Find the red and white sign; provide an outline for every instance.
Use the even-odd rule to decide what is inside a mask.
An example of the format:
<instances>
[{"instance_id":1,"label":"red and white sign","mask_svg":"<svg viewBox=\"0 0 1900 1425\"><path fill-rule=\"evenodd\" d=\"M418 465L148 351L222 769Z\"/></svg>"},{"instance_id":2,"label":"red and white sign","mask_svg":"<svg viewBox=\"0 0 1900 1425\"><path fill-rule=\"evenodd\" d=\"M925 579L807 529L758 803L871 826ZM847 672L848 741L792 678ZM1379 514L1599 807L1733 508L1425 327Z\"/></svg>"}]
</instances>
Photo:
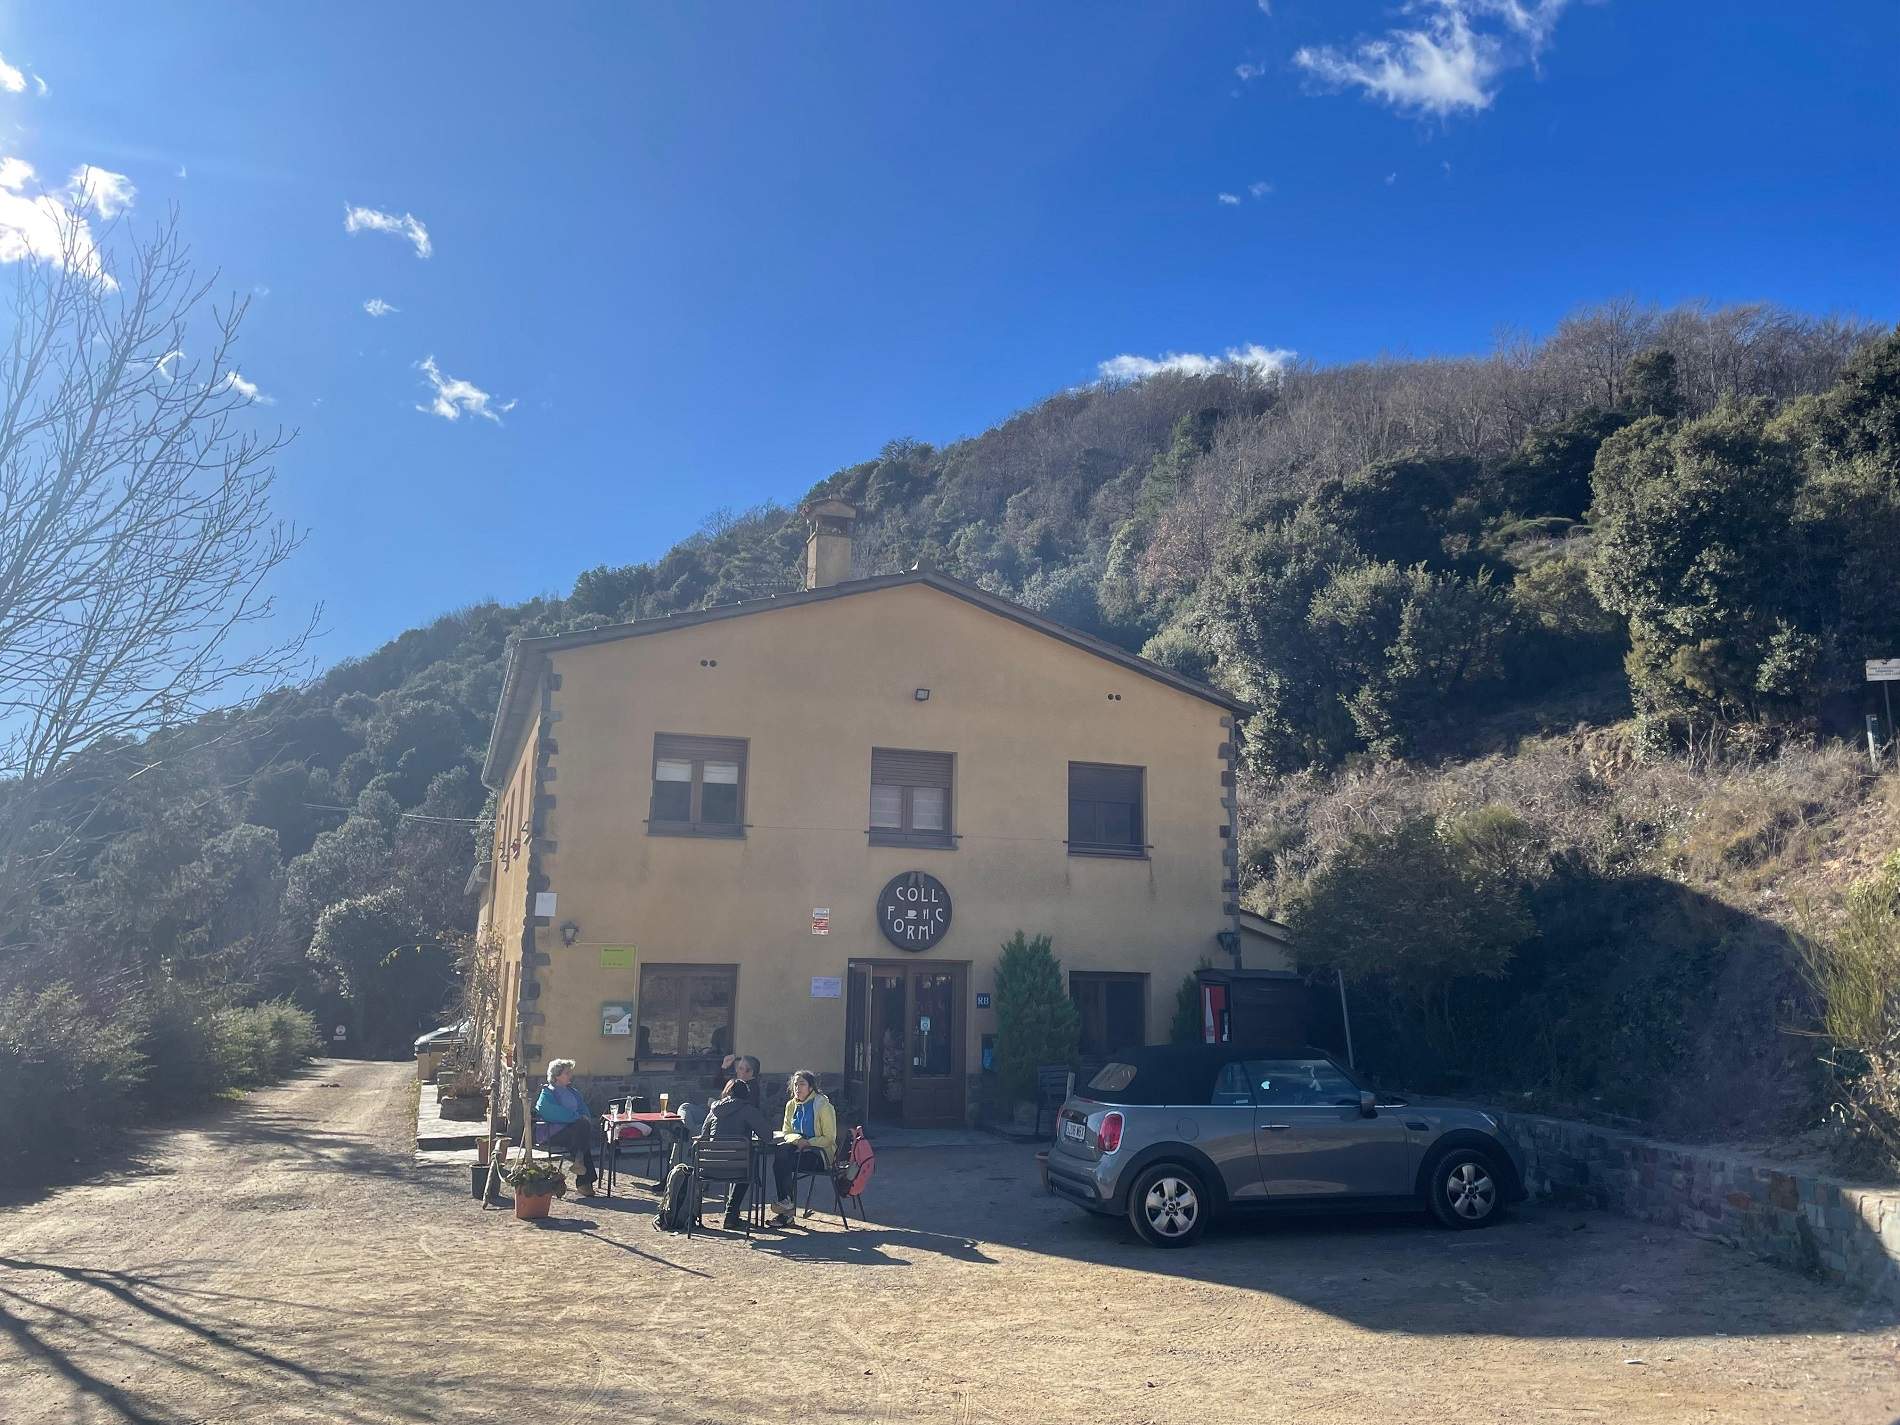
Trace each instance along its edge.
<instances>
[{"instance_id":1,"label":"red and white sign","mask_svg":"<svg viewBox=\"0 0 1900 1425\"><path fill-rule=\"evenodd\" d=\"M813 907L812 912L812 934L817 935L828 935L830 928L831 912L829 907Z\"/></svg>"}]
</instances>

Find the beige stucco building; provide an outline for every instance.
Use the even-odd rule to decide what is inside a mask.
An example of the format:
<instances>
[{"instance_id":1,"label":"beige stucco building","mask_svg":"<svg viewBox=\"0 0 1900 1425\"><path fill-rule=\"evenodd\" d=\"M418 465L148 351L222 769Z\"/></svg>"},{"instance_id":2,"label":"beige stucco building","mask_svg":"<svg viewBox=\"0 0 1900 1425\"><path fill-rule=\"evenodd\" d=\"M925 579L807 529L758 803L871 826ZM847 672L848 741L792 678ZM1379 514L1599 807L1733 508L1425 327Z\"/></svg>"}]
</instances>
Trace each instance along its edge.
<instances>
[{"instance_id":1,"label":"beige stucco building","mask_svg":"<svg viewBox=\"0 0 1900 1425\"><path fill-rule=\"evenodd\" d=\"M916 1123L963 1122L996 1024L991 983L999 945L1018 931L1050 934L1082 1016L1085 1052L1166 1038L1180 981L1204 957L1231 964L1219 941L1239 928L1232 847L1233 719L1244 709L1223 694L958 581L927 571L850 580L851 507L829 501L813 510L806 591L691 614L521 642L511 654L484 774L500 803L481 917L505 946L505 1037L529 1072L562 1055L599 1084L705 1077L722 1052L754 1053L771 1073L809 1066L859 1100L868 1117Z\"/></svg>"}]
</instances>

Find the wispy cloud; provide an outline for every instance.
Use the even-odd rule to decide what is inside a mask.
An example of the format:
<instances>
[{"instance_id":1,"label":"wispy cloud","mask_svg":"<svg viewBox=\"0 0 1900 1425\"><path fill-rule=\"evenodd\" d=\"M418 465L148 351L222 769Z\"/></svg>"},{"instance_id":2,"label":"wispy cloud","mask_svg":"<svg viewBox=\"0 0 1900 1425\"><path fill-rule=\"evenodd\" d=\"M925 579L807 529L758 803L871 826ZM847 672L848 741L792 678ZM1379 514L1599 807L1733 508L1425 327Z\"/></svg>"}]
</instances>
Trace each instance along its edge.
<instances>
[{"instance_id":1,"label":"wispy cloud","mask_svg":"<svg viewBox=\"0 0 1900 1425\"><path fill-rule=\"evenodd\" d=\"M117 285L102 267L97 247L81 205L69 205L69 194L39 189L35 167L14 155L0 156L0 264L35 259L71 267L112 287Z\"/></svg>"},{"instance_id":2,"label":"wispy cloud","mask_svg":"<svg viewBox=\"0 0 1900 1425\"><path fill-rule=\"evenodd\" d=\"M169 365L184 355L183 349L172 349L153 363L154 369L167 383L174 379L173 372L168 369Z\"/></svg>"},{"instance_id":3,"label":"wispy cloud","mask_svg":"<svg viewBox=\"0 0 1900 1425\"><path fill-rule=\"evenodd\" d=\"M1219 192L1216 200L1221 204L1227 206L1238 206L1241 201L1238 195L1230 192Z\"/></svg>"},{"instance_id":4,"label":"wispy cloud","mask_svg":"<svg viewBox=\"0 0 1900 1425\"><path fill-rule=\"evenodd\" d=\"M1191 353L1169 353L1159 358L1122 354L1098 364L1098 375L1101 380L1111 382L1130 382L1164 374L1203 377L1236 368L1247 370L1259 376L1270 376L1280 371L1296 355L1295 351L1250 344L1228 350L1220 356Z\"/></svg>"},{"instance_id":5,"label":"wispy cloud","mask_svg":"<svg viewBox=\"0 0 1900 1425\"><path fill-rule=\"evenodd\" d=\"M1266 72L1266 65L1248 62L1236 66L1235 73L1243 81L1250 81L1263 76Z\"/></svg>"},{"instance_id":6,"label":"wispy cloud","mask_svg":"<svg viewBox=\"0 0 1900 1425\"><path fill-rule=\"evenodd\" d=\"M1485 110L1493 103L1501 76L1510 69L1535 64L1571 0L1416 0L1405 12L1417 17L1416 24L1392 28L1383 38L1360 40L1346 50L1332 45L1300 48L1294 55L1295 64L1334 87L1354 87L1400 111L1440 118Z\"/></svg>"},{"instance_id":7,"label":"wispy cloud","mask_svg":"<svg viewBox=\"0 0 1900 1425\"><path fill-rule=\"evenodd\" d=\"M213 389L222 391L227 390L233 392L248 402L261 405L275 405L275 398L262 394L258 385L244 378L237 369L233 368L227 372L225 376Z\"/></svg>"},{"instance_id":8,"label":"wispy cloud","mask_svg":"<svg viewBox=\"0 0 1900 1425\"><path fill-rule=\"evenodd\" d=\"M400 309L378 297L369 299L363 303L363 310L374 319L390 314L397 313Z\"/></svg>"},{"instance_id":9,"label":"wispy cloud","mask_svg":"<svg viewBox=\"0 0 1900 1425\"><path fill-rule=\"evenodd\" d=\"M371 208L346 204L345 230L350 234L367 231L388 233L405 238L412 244L418 258L425 259L432 255L432 243L425 225L411 214L406 212L399 216Z\"/></svg>"},{"instance_id":10,"label":"wispy cloud","mask_svg":"<svg viewBox=\"0 0 1900 1425\"><path fill-rule=\"evenodd\" d=\"M75 208L91 208L100 218L109 220L134 204L137 190L126 175L89 165L81 165L72 172L67 187L67 197Z\"/></svg>"},{"instance_id":11,"label":"wispy cloud","mask_svg":"<svg viewBox=\"0 0 1900 1425\"><path fill-rule=\"evenodd\" d=\"M1264 181L1256 181L1248 185L1248 191L1251 197L1258 200L1270 195L1273 191L1272 183Z\"/></svg>"},{"instance_id":12,"label":"wispy cloud","mask_svg":"<svg viewBox=\"0 0 1900 1425\"><path fill-rule=\"evenodd\" d=\"M429 405L417 405L416 410L452 421L458 420L465 414L481 417L499 424L501 414L511 411L517 403L513 399L491 407L492 395L468 381L446 376L430 354L418 365L434 394Z\"/></svg>"},{"instance_id":13,"label":"wispy cloud","mask_svg":"<svg viewBox=\"0 0 1900 1425\"><path fill-rule=\"evenodd\" d=\"M17 94L26 92L27 78L21 69L6 61L3 55L0 55L0 89Z\"/></svg>"}]
</instances>

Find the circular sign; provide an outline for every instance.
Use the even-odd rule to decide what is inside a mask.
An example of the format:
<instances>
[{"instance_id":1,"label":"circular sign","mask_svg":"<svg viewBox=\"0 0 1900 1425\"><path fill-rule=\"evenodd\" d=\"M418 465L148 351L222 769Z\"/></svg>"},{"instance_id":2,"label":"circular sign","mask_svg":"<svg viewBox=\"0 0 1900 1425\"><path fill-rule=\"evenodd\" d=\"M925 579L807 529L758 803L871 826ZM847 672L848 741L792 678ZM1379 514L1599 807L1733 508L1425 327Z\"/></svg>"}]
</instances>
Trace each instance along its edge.
<instances>
[{"instance_id":1,"label":"circular sign","mask_svg":"<svg viewBox=\"0 0 1900 1425\"><path fill-rule=\"evenodd\" d=\"M951 921L951 900L943 884L932 875L913 870L893 878L881 892L878 903L879 924L884 936L895 945L908 951L924 951L938 943L947 932Z\"/></svg>"}]
</instances>

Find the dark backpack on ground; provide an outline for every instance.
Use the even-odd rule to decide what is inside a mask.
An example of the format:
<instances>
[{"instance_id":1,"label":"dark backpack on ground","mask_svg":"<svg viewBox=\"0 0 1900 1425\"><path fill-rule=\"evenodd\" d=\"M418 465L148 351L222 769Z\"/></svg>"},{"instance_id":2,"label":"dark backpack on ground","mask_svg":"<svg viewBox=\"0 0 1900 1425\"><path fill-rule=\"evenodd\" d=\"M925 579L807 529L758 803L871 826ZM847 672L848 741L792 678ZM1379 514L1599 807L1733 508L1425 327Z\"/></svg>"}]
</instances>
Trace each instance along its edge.
<instances>
[{"instance_id":1,"label":"dark backpack on ground","mask_svg":"<svg viewBox=\"0 0 1900 1425\"><path fill-rule=\"evenodd\" d=\"M656 1230L672 1232L685 1231L688 1211L698 1205L688 1203L692 1174L690 1165L683 1162L674 1165L669 1169L663 1181L660 1204L654 1223Z\"/></svg>"}]
</instances>

